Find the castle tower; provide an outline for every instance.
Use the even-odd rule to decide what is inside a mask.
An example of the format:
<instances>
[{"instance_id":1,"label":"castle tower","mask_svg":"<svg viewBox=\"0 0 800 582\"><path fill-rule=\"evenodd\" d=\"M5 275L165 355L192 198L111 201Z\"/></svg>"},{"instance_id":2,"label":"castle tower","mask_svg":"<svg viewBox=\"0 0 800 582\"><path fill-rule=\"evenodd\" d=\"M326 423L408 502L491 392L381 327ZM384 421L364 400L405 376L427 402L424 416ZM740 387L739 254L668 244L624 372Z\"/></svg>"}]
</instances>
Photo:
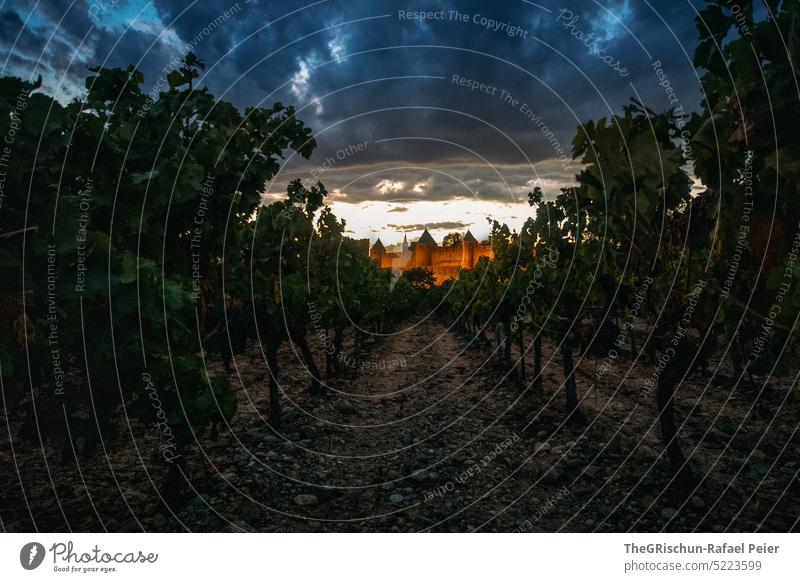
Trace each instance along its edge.
<instances>
[{"instance_id":1,"label":"castle tower","mask_svg":"<svg viewBox=\"0 0 800 582\"><path fill-rule=\"evenodd\" d=\"M432 265L433 249L437 247L437 244L426 228L416 244L415 249L415 257L414 266L419 267L431 267Z\"/></svg>"},{"instance_id":2,"label":"castle tower","mask_svg":"<svg viewBox=\"0 0 800 582\"><path fill-rule=\"evenodd\" d=\"M383 263L385 262L386 250L379 238L378 238L375 243L370 250L369 256L372 260L376 261L379 267L383 267Z\"/></svg>"},{"instance_id":3,"label":"castle tower","mask_svg":"<svg viewBox=\"0 0 800 582\"><path fill-rule=\"evenodd\" d=\"M468 229L462 240L462 260L461 269L470 269L475 265L477 258L477 252L478 242Z\"/></svg>"},{"instance_id":4,"label":"castle tower","mask_svg":"<svg viewBox=\"0 0 800 582\"><path fill-rule=\"evenodd\" d=\"M407 239L407 235L404 235L402 244L401 251L398 256L395 257L393 261L393 265L399 268L404 268L408 267L410 262L412 258L412 252L409 247L409 244Z\"/></svg>"}]
</instances>

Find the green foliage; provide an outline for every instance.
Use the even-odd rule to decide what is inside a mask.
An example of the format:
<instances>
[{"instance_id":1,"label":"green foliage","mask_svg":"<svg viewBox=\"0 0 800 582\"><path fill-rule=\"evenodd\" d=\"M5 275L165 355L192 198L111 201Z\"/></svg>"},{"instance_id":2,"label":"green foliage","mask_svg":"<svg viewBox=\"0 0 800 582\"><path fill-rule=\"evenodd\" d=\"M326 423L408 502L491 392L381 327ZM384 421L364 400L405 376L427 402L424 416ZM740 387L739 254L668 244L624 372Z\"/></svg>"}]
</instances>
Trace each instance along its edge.
<instances>
[{"instance_id":1,"label":"green foliage","mask_svg":"<svg viewBox=\"0 0 800 582\"><path fill-rule=\"evenodd\" d=\"M694 236L705 244L704 252L714 259L708 276L714 283L709 291L722 306L718 321L723 331L725 343L734 341L754 372L768 373L777 362L776 373L788 372L791 352L796 344L798 306L790 299L797 284L797 268L790 265L793 245L800 230L800 143L796 128L800 120L797 104L797 73L795 64L800 56L800 5L795 2L769 2L774 18L753 22L753 2L740 2L741 13L735 16L725 1L717 0L702 12L697 26L702 39L695 56L695 64L703 69L702 84L709 96L703 111L688 128L693 132L692 149L695 155L695 172L707 188L708 206L719 206L708 237ZM764 324L773 329L764 351L758 350Z\"/></svg>"},{"instance_id":2,"label":"green foliage","mask_svg":"<svg viewBox=\"0 0 800 582\"><path fill-rule=\"evenodd\" d=\"M213 299L198 292L200 288L219 289L227 236L249 229L249 220L259 206L264 183L274 177L285 149L292 148L307 157L315 145L309 129L294 117L294 110L278 104L241 113L229 103L214 98L206 89L192 87L205 65L190 53L170 80L170 88L153 102L140 90L144 78L138 70L94 68L86 82L87 98L64 106L36 90L40 86L9 77L0 81L0 131L17 128L10 158L0 234L12 233L0 256L0 265L6 273L0 291L7 299L29 294L26 311L31 330L25 338L17 335L6 318L0 336L0 360L4 377L24 373L13 365L17 351L30 350L34 383L44 405L68 404L68 411L82 407L75 397L85 391L80 385L61 387L56 383L53 338L60 351L59 367L79 370L84 382L91 381L94 398L110 403L106 410L96 410L103 423L122 400L133 405L127 410L148 423L156 422L143 374L151 377L174 433L187 442L206 425L231 418L236 404L224 378L204 378L198 329L203 303ZM323 194L315 189L304 211L313 213Z\"/></svg>"},{"instance_id":3,"label":"green foliage","mask_svg":"<svg viewBox=\"0 0 800 582\"><path fill-rule=\"evenodd\" d=\"M109 431L91 438L83 432L107 426L124 401L126 413L156 427L166 423L180 450L209 428L231 420L237 401L225 376L207 376L202 354L213 357L214 348L201 342L213 320L251 304L259 314L258 326L272 349L283 337L305 338L313 305L314 325L341 332L354 323L365 330L404 316L417 299L407 280L393 286L391 273L381 270L344 234L344 226L324 204L327 192L322 183L308 187L297 180L288 185L286 199L262 206L263 185L276 176L286 149L309 158L316 144L309 129L296 119L294 109L281 104L242 111L195 85L206 65L191 52L169 77L169 88L153 99L142 93L143 75L135 69L91 68L86 100L64 106L38 91L40 84L9 78L0 79L0 130L7 133L13 126L15 141L4 187L10 195L2 212L0 266L8 275L0 283L5 309L0 334L0 370L5 378L36 392L40 406L66 406L70 416L92 409L98 423L69 421L73 440L109 437ZM56 365L92 385L93 403L79 401L84 386L65 383L53 372ZM18 356L28 349L33 387L22 381L26 359ZM57 363L51 353L55 344L60 354Z\"/></svg>"},{"instance_id":4,"label":"green foliage","mask_svg":"<svg viewBox=\"0 0 800 582\"><path fill-rule=\"evenodd\" d=\"M800 3L771 2L776 19L753 22L752 2L740 2L738 18L725 0L716 0L700 13L698 24L701 40L695 55L707 99L702 112L688 114L681 108L655 113L634 102L617 115L580 125L572 143L574 156L583 164L575 185L548 197L538 186L528 196L534 214L517 234L494 222L491 239L495 256L447 283L442 292L449 316L484 327L505 324L513 313L512 329L548 334L557 345L569 347L576 322L589 306L602 318L628 317L643 280L651 281L636 314L655 328L650 340L658 352L674 346L677 350L662 377L679 378L709 358L719 344L744 355L744 364L754 373L782 374L790 370L797 338L798 292L797 254L800 249L800 174L796 63L800 57ZM698 180L707 188L704 193L691 195L692 180Z\"/></svg>"},{"instance_id":5,"label":"green foliage","mask_svg":"<svg viewBox=\"0 0 800 582\"><path fill-rule=\"evenodd\" d=\"M417 267L404 272L402 278L406 280L414 289L421 290L426 290L432 288L436 282L432 272L428 269Z\"/></svg>"},{"instance_id":6,"label":"green foliage","mask_svg":"<svg viewBox=\"0 0 800 582\"><path fill-rule=\"evenodd\" d=\"M457 232L453 232L446 235L443 240L442 246L447 247L452 247L459 246L462 241L462 237L461 233Z\"/></svg>"}]
</instances>

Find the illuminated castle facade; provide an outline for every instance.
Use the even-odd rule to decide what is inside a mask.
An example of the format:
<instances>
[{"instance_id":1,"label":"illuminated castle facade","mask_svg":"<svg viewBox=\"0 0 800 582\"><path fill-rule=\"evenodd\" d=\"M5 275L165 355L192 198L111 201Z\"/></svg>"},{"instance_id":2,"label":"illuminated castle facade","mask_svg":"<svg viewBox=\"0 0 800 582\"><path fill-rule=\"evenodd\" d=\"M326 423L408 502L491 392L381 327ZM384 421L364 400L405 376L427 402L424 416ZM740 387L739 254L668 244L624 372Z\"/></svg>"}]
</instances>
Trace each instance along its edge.
<instances>
[{"instance_id":1,"label":"illuminated castle facade","mask_svg":"<svg viewBox=\"0 0 800 582\"><path fill-rule=\"evenodd\" d=\"M382 268L398 269L402 272L416 268L422 268L432 271L437 285L448 279L456 279L460 270L473 268L480 257L493 257L490 243L479 242L468 230L461 242L453 246L439 246L426 229L418 240L409 244L406 236L404 238L400 252L388 252L379 238L369 251L370 257Z\"/></svg>"}]
</instances>

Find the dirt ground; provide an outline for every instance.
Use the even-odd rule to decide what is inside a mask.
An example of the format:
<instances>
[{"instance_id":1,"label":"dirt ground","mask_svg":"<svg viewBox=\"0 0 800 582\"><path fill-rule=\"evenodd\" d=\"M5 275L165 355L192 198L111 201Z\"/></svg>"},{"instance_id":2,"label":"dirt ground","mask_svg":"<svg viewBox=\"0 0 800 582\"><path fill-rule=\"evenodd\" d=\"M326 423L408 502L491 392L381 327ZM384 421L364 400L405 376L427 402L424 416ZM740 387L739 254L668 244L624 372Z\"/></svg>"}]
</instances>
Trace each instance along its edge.
<instances>
[{"instance_id":1,"label":"dirt ground","mask_svg":"<svg viewBox=\"0 0 800 582\"><path fill-rule=\"evenodd\" d=\"M750 391L699 375L680 387L676 400L681 442L699 484L693 491L679 491L663 458L653 396L641 396L645 379L653 373L653 363L587 358L580 361L576 377L586 424L565 423L563 380L559 358L545 341L542 391L531 390L532 353L526 353L527 379L495 362L489 347L465 347L467 341L438 321L430 318L398 327L393 335L368 341L366 354L350 363L353 368L327 379L322 397L307 393L309 378L293 347L284 345L280 356L284 431L275 433L267 423L267 369L256 346L237 359L231 378L240 405L230 427L223 427L216 441L204 435L187 459L188 487L167 507L158 495L166 469L156 461L157 437L154 428L124 421L113 446L82 463L65 462L51 446L31 447L13 439L22 421L4 417L0 449L0 524L4 531L385 531L397 532L551 531L798 531L800 497L797 430L800 406L787 381L768 380L757 408ZM320 346L316 346L317 364L325 362ZM221 363L210 362L211 373L222 371ZM733 375L722 366L723 377Z\"/></svg>"}]
</instances>

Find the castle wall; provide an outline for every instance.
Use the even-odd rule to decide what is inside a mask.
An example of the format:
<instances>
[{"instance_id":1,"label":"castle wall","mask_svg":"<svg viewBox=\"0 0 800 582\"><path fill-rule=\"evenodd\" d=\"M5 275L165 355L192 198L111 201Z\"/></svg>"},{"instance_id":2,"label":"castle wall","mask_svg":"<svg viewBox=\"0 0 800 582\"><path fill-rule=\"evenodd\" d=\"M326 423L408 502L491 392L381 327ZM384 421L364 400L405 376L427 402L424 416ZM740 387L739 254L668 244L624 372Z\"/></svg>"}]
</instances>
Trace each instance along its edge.
<instances>
[{"instance_id":1,"label":"castle wall","mask_svg":"<svg viewBox=\"0 0 800 582\"><path fill-rule=\"evenodd\" d=\"M463 250L460 246L450 247L435 247L432 252L431 269L438 284L450 278L456 278L462 266Z\"/></svg>"},{"instance_id":2,"label":"castle wall","mask_svg":"<svg viewBox=\"0 0 800 582\"><path fill-rule=\"evenodd\" d=\"M391 263L391 268L398 268L402 270L410 268L410 264L412 259L412 256L410 252L406 253L392 253L393 257Z\"/></svg>"},{"instance_id":3,"label":"castle wall","mask_svg":"<svg viewBox=\"0 0 800 582\"><path fill-rule=\"evenodd\" d=\"M493 257L493 252L491 247L491 243L478 243L475 252L472 264L469 268L475 265L480 257L487 257L491 260Z\"/></svg>"},{"instance_id":4,"label":"castle wall","mask_svg":"<svg viewBox=\"0 0 800 582\"><path fill-rule=\"evenodd\" d=\"M460 270L473 268L480 258L485 256L491 259L493 255L490 243L483 243L466 241L461 244L453 247L440 247L434 244L413 244L409 253L389 253L382 249L371 249L370 256L383 268L399 268L402 272L415 268L429 269L433 274L436 284L440 284L446 280L457 278Z\"/></svg>"},{"instance_id":5,"label":"castle wall","mask_svg":"<svg viewBox=\"0 0 800 582\"><path fill-rule=\"evenodd\" d=\"M433 251L437 249L434 245L426 244L416 244L412 252L412 258L411 262L415 267L424 268L429 268L433 266Z\"/></svg>"},{"instance_id":6,"label":"castle wall","mask_svg":"<svg viewBox=\"0 0 800 582\"><path fill-rule=\"evenodd\" d=\"M464 241L462 244L462 255L461 268L470 268L475 264L476 260L476 250L478 243L476 242L472 242Z\"/></svg>"},{"instance_id":7,"label":"castle wall","mask_svg":"<svg viewBox=\"0 0 800 582\"><path fill-rule=\"evenodd\" d=\"M395 262L397 261L399 257L398 253L382 253L380 263L380 268L391 268L395 266Z\"/></svg>"}]
</instances>

